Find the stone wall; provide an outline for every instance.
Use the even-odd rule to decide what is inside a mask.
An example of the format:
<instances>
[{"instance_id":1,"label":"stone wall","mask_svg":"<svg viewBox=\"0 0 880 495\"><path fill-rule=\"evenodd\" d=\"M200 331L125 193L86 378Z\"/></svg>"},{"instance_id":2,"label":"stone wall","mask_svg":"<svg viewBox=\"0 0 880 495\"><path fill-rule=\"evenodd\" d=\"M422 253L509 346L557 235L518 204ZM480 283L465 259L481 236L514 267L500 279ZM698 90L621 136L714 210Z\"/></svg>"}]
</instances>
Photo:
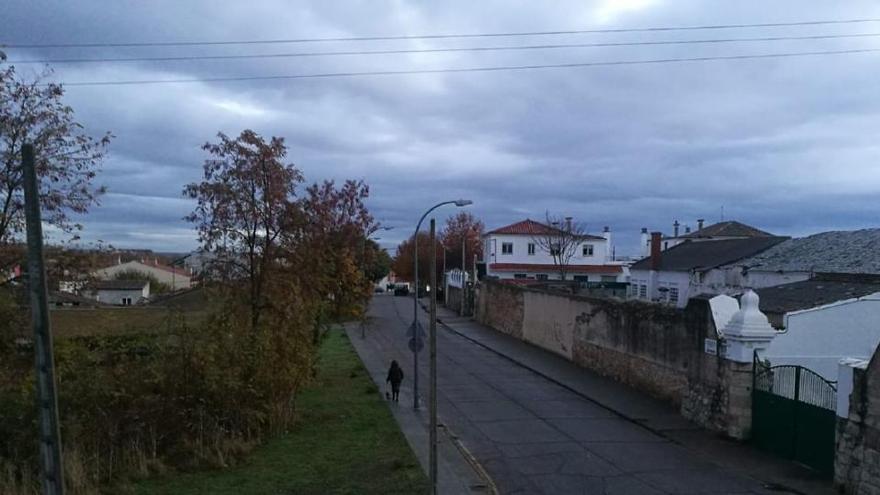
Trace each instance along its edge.
<instances>
[{"instance_id":1,"label":"stone wall","mask_svg":"<svg viewBox=\"0 0 880 495\"><path fill-rule=\"evenodd\" d=\"M880 495L880 350L877 350L866 370L854 370L854 384L850 399L849 418L839 420L838 428L837 451L835 462L835 481L844 493L858 495Z\"/></svg>"},{"instance_id":2,"label":"stone wall","mask_svg":"<svg viewBox=\"0 0 880 495\"><path fill-rule=\"evenodd\" d=\"M462 289L458 287L448 286L446 289L446 300L445 305L446 307L460 313L461 308L462 296Z\"/></svg>"},{"instance_id":3,"label":"stone wall","mask_svg":"<svg viewBox=\"0 0 880 495\"><path fill-rule=\"evenodd\" d=\"M563 356L581 366L669 402L680 409L684 416L705 427L739 438L746 438L750 430L751 407L751 365L736 363L704 353L704 338L717 338L707 300L694 299L683 309L642 302L554 293L487 280L479 286L476 318L483 324Z\"/></svg>"}]
</instances>

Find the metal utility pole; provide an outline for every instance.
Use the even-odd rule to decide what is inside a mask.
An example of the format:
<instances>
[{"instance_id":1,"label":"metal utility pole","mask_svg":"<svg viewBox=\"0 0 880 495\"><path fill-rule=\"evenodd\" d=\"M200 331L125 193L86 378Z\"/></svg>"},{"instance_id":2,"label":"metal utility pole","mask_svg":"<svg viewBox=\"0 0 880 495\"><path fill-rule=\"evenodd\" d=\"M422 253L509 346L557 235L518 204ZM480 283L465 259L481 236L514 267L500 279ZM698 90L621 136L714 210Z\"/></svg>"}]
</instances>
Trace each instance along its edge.
<instances>
[{"instance_id":1,"label":"metal utility pole","mask_svg":"<svg viewBox=\"0 0 880 495\"><path fill-rule=\"evenodd\" d=\"M437 332L436 324L437 316L437 301L436 290L432 290L430 297L430 321L429 325L430 355L430 433L429 437L430 443L429 457L431 488L431 494L436 495L438 482L437 453L437 342L436 336ZM431 286L436 288L436 274L437 262L436 249L433 249L431 255ZM435 221L432 217L430 224L430 235L431 245L435 246Z\"/></svg>"},{"instance_id":2,"label":"metal utility pole","mask_svg":"<svg viewBox=\"0 0 880 495\"><path fill-rule=\"evenodd\" d=\"M39 435L41 466L41 482L43 495L64 495L64 485L60 430L53 353L53 346L48 307L48 295L43 253L43 244L39 192L35 168L34 147L30 144L24 144L22 148L22 162L28 256L29 289L34 335L35 364L37 377L39 417Z\"/></svg>"},{"instance_id":3,"label":"metal utility pole","mask_svg":"<svg viewBox=\"0 0 880 495\"><path fill-rule=\"evenodd\" d=\"M466 274L466 233L462 235L461 281L461 293L460 316L464 317L465 313L465 304L467 293Z\"/></svg>"},{"instance_id":4,"label":"metal utility pole","mask_svg":"<svg viewBox=\"0 0 880 495\"><path fill-rule=\"evenodd\" d=\"M413 406L415 410L419 410L418 377L418 354L421 349L421 334L418 319L418 293L419 281L418 258L418 234L422 223L429 213L442 205L453 204L458 207L463 207L472 204L471 200L460 199L458 200L441 202L431 207L423 214L418 222L413 236L414 256L414 281L413 310L413 321L411 329L413 333L412 349L414 358Z\"/></svg>"}]
</instances>

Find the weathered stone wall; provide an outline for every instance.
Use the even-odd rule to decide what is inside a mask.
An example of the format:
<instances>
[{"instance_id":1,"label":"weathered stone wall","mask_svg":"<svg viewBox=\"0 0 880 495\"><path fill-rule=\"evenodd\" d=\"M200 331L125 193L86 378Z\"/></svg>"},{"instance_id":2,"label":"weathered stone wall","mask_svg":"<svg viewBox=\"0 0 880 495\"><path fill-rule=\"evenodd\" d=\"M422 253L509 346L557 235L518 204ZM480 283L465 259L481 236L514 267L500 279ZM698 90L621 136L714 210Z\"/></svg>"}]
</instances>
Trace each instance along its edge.
<instances>
[{"instance_id":1,"label":"weathered stone wall","mask_svg":"<svg viewBox=\"0 0 880 495\"><path fill-rule=\"evenodd\" d=\"M518 287L490 281L479 285L477 298L475 319L480 322L497 330L523 340L523 329L524 307L523 290Z\"/></svg>"},{"instance_id":2,"label":"weathered stone wall","mask_svg":"<svg viewBox=\"0 0 880 495\"><path fill-rule=\"evenodd\" d=\"M854 370L853 392L850 397L849 417L839 421L838 428L837 451L835 462L835 481L844 493L858 495L880 495L880 349L874 355L866 370Z\"/></svg>"},{"instance_id":3,"label":"weathered stone wall","mask_svg":"<svg viewBox=\"0 0 880 495\"><path fill-rule=\"evenodd\" d=\"M751 364L733 362L704 352L703 343L706 338L717 339L708 300L692 299L685 310L641 302L562 294L489 281L479 284L476 320L498 330L563 356L584 367L667 401L680 408L682 415L700 425L736 438L748 438L751 424Z\"/></svg>"},{"instance_id":4,"label":"weathered stone wall","mask_svg":"<svg viewBox=\"0 0 880 495\"><path fill-rule=\"evenodd\" d=\"M447 293L445 306L459 313L461 309L462 295L462 289L457 287L449 286L446 289Z\"/></svg>"}]
</instances>

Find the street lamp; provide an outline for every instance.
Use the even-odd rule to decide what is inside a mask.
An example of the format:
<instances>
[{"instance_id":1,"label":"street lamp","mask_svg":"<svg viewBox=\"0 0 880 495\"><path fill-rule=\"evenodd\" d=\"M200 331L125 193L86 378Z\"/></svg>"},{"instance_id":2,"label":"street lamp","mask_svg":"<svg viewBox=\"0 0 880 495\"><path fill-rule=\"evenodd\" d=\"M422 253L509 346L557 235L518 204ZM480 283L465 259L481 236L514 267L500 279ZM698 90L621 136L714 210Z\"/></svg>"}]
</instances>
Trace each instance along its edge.
<instances>
[{"instance_id":1,"label":"street lamp","mask_svg":"<svg viewBox=\"0 0 880 495\"><path fill-rule=\"evenodd\" d=\"M421 225L425 218L434 210L445 205L453 204L457 207L463 207L473 204L471 200L460 199L458 200L441 202L433 206L424 213L419 220L416 227L413 238L414 248L414 269L413 324L412 324L414 343L413 349L414 361L414 367L413 406L415 410L419 410L418 377L418 358L420 339L421 339L418 322L418 290L419 286L418 257L418 234Z\"/></svg>"}]
</instances>

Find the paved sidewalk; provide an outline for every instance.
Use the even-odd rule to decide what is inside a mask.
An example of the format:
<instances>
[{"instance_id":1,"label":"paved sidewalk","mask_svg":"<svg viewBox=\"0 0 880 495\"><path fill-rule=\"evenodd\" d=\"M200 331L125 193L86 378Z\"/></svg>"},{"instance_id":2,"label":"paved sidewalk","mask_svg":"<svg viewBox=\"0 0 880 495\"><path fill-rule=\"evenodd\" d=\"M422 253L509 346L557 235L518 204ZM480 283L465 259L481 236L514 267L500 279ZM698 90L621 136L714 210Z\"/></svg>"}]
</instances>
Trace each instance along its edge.
<instances>
[{"instance_id":1,"label":"paved sidewalk","mask_svg":"<svg viewBox=\"0 0 880 495\"><path fill-rule=\"evenodd\" d=\"M823 479L807 468L754 449L750 445L730 440L700 428L681 417L678 412L667 403L653 399L631 388L578 366L562 357L487 327L443 307L438 307L438 318L442 327L486 348L562 386L624 418L645 427L663 437L688 449L707 461L743 476L758 480L768 489L778 492L823 495L833 493L831 481Z\"/></svg>"},{"instance_id":2,"label":"paved sidewalk","mask_svg":"<svg viewBox=\"0 0 880 495\"><path fill-rule=\"evenodd\" d=\"M474 494L490 494L495 491L492 483L466 449L442 423L438 437L438 493L451 495ZM425 472L428 473L428 432L429 418L427 406L423 406L419 411L413 411L411 389L405 386L401 388L399 403L386 402ZM390 360L407 357L403 350L375 338L375 333L370 331L370 338L362 339L359 324L347 324L345 330L368 372L384 397L386 387L385 381ZM402 366L408 371L407 362L401 361ZM427 357L427 351L422 354Z\"/></svg>"}]
</instances>

